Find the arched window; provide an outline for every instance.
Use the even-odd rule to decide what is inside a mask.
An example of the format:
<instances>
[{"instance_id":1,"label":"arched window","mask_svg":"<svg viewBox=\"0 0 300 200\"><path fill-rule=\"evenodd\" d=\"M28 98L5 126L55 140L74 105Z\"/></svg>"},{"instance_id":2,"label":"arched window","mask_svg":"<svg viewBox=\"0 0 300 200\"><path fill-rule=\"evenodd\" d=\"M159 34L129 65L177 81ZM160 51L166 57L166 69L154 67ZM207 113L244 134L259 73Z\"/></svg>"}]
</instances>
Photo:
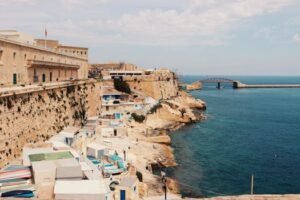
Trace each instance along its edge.
<instances>
[{"instance_id":1,"label":"arched window","mask_svg":"<svg viewBox=\"0 0 300 200\"><path fill-rule=\"evenodd\" d=\"M16 56L16 52L13 52L13 59L15 62Z\"/></svg>"},{"instance_id":2,"label":"arched window","mask_svg":"<svg viewBox=\"0 0 300 200\"><path fill-rule=\"evenodd\" d=\"M28 55L24 54L24 60L26 60L27 56Z\"/></svg>"}]
</instances>

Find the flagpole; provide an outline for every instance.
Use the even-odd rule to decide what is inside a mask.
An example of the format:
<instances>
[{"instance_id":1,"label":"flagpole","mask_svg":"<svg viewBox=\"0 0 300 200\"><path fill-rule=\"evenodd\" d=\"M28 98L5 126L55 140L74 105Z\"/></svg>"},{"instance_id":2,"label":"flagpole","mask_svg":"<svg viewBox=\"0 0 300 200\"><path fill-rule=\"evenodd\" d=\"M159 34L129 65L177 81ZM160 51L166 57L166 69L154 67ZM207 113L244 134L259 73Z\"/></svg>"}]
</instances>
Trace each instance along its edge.
<instances>
[{"instance_id":1,"label":"flagpole","mask_svg":"<svg viewBox=\"0 0 300 200\"><path fill-rule=\"evenodd\" d=\"M47 48L47 29L45 27L45 41L44 39L45 43L45 48Z\"/></svg>"}]
</instances>

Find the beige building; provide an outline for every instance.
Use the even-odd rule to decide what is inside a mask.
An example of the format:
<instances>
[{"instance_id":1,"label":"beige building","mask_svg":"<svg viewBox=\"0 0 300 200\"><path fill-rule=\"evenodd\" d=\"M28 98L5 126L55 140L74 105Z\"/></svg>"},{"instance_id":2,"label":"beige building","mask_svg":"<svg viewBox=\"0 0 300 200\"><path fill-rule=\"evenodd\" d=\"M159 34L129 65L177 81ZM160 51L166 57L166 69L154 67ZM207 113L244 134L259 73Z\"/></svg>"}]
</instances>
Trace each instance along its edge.
<instances>
[{"instance_id":1,"label":"beige building","mask_svg":"<svg viewBox=\"0 0 300 200\"><path fill-rule=\"evenodd\" d=\"M89 76L92 78L101 78L109 76L109 72L112 71L134 71L138 70L138 67L136 65L132 64L125 63L121 62L122 63L107 63L95 64L91 64L89 71Z\"/></svg>"},{"instance_id":2,"label":"beige building","mask_svg":"<svg viewBox=\"0 0 300 200\"><path fill-rule=\"evenodd\" d=\"M35 39L29 35L15 31L0 31L0 84L3 85L30 84L42 82L48 82L63 81L73 79L84 79L88 78L88 71L89 67L88 60L88 48L68 46L61 45L57 40L51 40Z\"/></svg>"},{"instance_id":3,"label":"beige building","mask_svg":"<svg viewBox=\"0 0 300 200\"><path fill-rule=\"evenodd\" d=\"M135 200L139 199L138 183L139 183L138 179L136 177L132 177L130 176L128 177L123 177L125 178L121 179L120 184L116 186L115 195L115 200Z\"/></svg>"}]
</instances>

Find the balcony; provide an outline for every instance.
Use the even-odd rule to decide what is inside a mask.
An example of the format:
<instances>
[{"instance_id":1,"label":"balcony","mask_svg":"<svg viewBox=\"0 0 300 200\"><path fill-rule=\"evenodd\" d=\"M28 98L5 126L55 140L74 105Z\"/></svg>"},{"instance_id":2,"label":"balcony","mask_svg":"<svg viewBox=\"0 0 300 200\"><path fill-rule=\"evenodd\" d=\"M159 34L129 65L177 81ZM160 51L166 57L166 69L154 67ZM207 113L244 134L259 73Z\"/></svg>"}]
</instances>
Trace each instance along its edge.
<instances>
[{"instance_id":1,"label":"balcony","mask_svg":"<svg viewBox=\"0 0 300 200\"><path fill-rule=\"evenodd\" d=\"M72 69L76 69L76 70L80 68L80 65L76 64L69 64L57 62L48 61L34 60L28 60L28 68L35 67L40 67L53 68L57 68Z\"/></svg>"}]
</instances>

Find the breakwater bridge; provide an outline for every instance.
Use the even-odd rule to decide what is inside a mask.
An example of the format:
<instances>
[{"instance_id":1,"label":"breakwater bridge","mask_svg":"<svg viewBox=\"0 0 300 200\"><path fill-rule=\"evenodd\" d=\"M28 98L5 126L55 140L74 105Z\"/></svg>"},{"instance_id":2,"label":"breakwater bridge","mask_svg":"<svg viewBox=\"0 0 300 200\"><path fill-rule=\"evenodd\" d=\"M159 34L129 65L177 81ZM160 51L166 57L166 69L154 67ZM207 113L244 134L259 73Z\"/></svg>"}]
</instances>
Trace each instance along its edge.
<instances>
[{"instance_id":1,"label":"breakwater bridge","mask_svg":"<svg viewBox=\"0 0 300 200\"><path fill-rule=\"evenodd\" d=\"M202 79L204 80L199 80L200 83L202 83L202 85L206 83L216 83L217 85L217 89L221 89L222 88L222 84L232 84L232 86L234 89L253 88L300 88L300 84L245 84L237 80L227 79L229 78L225 78L211 77L213 78Z\"/></svg>"}]
</instances>

